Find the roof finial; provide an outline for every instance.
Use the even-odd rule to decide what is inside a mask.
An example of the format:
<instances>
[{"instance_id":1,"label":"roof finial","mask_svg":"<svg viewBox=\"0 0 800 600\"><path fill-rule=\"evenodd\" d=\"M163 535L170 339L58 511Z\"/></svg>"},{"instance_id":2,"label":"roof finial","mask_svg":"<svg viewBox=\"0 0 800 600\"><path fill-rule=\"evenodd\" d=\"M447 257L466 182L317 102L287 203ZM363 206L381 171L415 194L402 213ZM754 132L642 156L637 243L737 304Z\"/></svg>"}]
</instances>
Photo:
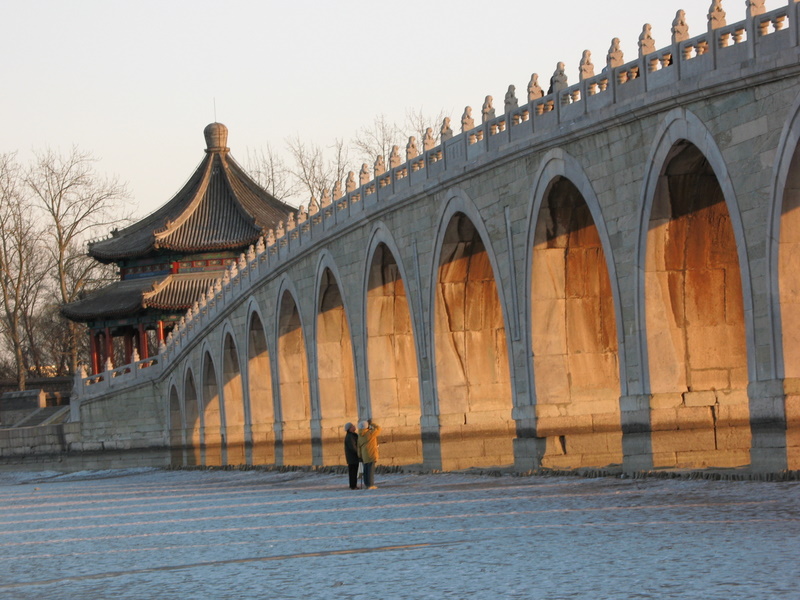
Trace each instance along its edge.
<instances>
[{"instance_id":1,"label":"roof finial","mask_svg":"<svg viewBox=\"0 0 800 600\"><path fill-rule=\"evenodd\" d=\"M204 134L207 146L206 152L228 152L227 142L228 130L226 126L218 122L214 122L206 126L204 130Z\"/></svg>"}]
</instances>

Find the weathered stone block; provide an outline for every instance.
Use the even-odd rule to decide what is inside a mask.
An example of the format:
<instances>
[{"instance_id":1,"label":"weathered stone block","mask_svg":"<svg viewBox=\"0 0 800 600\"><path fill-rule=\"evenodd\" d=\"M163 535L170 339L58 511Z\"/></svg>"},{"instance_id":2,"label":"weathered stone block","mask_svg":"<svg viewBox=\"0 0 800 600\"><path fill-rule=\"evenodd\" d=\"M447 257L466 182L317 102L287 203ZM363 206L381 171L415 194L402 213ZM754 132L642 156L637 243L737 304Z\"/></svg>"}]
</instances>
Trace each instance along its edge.
<instances>
[{"instance_id":1,"label":"weathered stone block","mask_svg":"<svg viewBox=\"0 0 800 600\"><path fill-rule=\"evenodd\" d=\"M691 369L691 388L694 390L708 390L729 389L731 386L731 373L729 369Z\"/></svg>"},{"instance_id":2,"label":"weathered stone block","mask_svg":"<svg viewBox=\"0 0 800 600\"><path fill-rule=\"evenodd\" d=\"M570 416L589 415L618 414L618 401L617 397L609 395L605 398L598 394L598 397L592 400L574 401L568 405L567 412Z\"/></svg>"},{"instance_id":3,"label":"weathered stone block","mask_svg":"<svg viewBox=\"0 0 800 600\"><path fill-rule=\"evenodd\" d=\"M591 415L592 419L592 430L595 432L608 432L621 431L621 419L619 411L613 412L594 414Z\"/></svg>"},{"instance_id":4,"label":"weathered stone block","mask_svg":"<svg viewBox=\"0 0 800 600\"><path fill-rule=\"evenodd\" d=\"M654 454L660 452L712 451L716 450L714 430L706 429L688 429L690 430L652 432L652 445Z\"/></svg>"},{"instance_id":5,"label":"weathered stone block","mask_svg":"<svg viewBox=\"0 0 800 600\"><path fill-rule=\"evenodd\" d=\"M394 316L395 312L395 298L391 296L384 296L369 294L367 301L367 326L371 340L376 337L391 335L395 330L395 320Z\"/></svg>"},{"instance_id":6,"label":"weathered stone block","mask_svg":"<svg viewBox=\"0 0 800 600\"><path fill-rule=\"evenodd\" d=\"M733 450L749 451L751 446L751 435L749 427L718 427L716 431L717 439L717 448L724 451Z\"/></svg>"},{"instance_id":7,"label":"weathered stone block","mask_svg":"<svg viewBox=\"0 0 800 600\"><path fill-rule=\"evenodd\" d=\"M683 395L684 404L688 407L694 407L713 406L717 403L717 398L714 391L703 391L699 392L685 392Z\"/></svg>"},{"instance_id":8,"label":"weathered stone block","mask_svg":"<svg viewBox=\"0 0 800 600\"><path fill-rule=\"evenodd\" d=\"M396 371L396 367L399 361L395 355L395 338L387 335L370 336L368 341L369 347L369 365L371 377L383 379L395 379L397 376Z\"/></svg>"},{"instance_id":9,"label":"weathered stone block","mask_svg":"<svg viewBox=\"0 0 800 600\"><path fill-rule=\"evenodd\" d=\"M679 429L684 429L713 428L713 416L710 407L699 406L697 407L682 407L677 410L677 421Z\"/></svg>"},{"instance_id":10,"label":"weathered stone block","mask_svg":"<svg viewBox=\"0 0 800 600\"><path fill-rule=\"evenodd\" d=\"M572 397L587 395L593 397L597 394L607 390L617 396L619 395L619 373L616 353L608 352L594 354L584 353L573 354L568 355L568 365L570 376Z\"/></svg>"},{"instance_id":11,"label":"weathered stone block","mask_svg":"<svg viewBox=\"0 0 800 600\"><path fill-rule=\"evenodd\" d=\"M538 247L534 249L533 270L534 276L531 294L534 301L541 298L556 299L565 297L566 282L565 275L565 250L561 248L550 248Z\"/></svg>"},{"instance_id":12,"label":"weathered stone block","mask_svg":"<svg viewBox=\"0 0 800 600\"><path fill-rule=\"evenodd\" d=\"M717 402L721 406L748 406L749 402L749 396L746 388L739 388L741 389L719 390L716 391Z\"/></svg>"},{"instance_id":13,"label":"weathered stone block","mask_svg":"<svg viewBox=\"0 0 800 600\"><path fill-rule=\"evenodd\" d=\"M715 408L717 417L717 422L719 426L740 426L745 425L749 427L750 419L749 407L746 405L721 405Z\"/></svg>"},{"instance_id":14,"label":"weathered stone block","mask_svg":"<svg viewBox=\"0 0 800 600\"><path fill-rule=\"evenodd\" d=\"M454 430L453 427L460 427L466 423L466 415L463 413L445 413L439 415L439 420L442 430L448 427L448 431L451 436L455 430L460 433L460 429Z\"/></svg>"},{"instance_id":15,"label":"weathered stone block","mask_svg":"<svg viewBox=\"0 0 800 600\"><path fill-rule=\"evenodd\" d=\"M413 336L409 335L396 335L394 338L394 351L396 375L398 379L412 379L416 380L418 371L417 366L417 350Z\"/></svg>"},{"instance_id":16,"label":"weathered stone block","mask_svg":"<svg viewBox=\"0 0 800 600\"><path fill-rule=\"evenodd\" d=\"M731 468L743 466L750 464L750 455L749 451L736 451L730 450L726 452L715 451L711 452L697 451L680 451L676 452L676 467L688 469L721 468Z\"/></svg>"},{"instance_id":17,"label":"weathered stone block","mask_svg":"<svg viewBox=\"0 0 800 600\"><path fill-rule=\"evenodd\" d=\"M397 414L399 405L398 400L397 380L393 379L372 378L370 381L370 397L372 406L372 410L375 415L377 421L377 415L392 415Z\"/></svg>"},{"instance_id":18,"label":"weathered stone block","mask_svg":"<svg viewBox=\"0 0 800 600\"><path fill-rule=\"evenodd\" d=\"M553 403L564 403L569 401L569 378L568 359L565 355L539 356L534 355L534 374L538 404Z\"/></svg>"},{"instance_id":19,"label":"weathered stone block","mask_svg":"<svg viewBox=\"0 0 800 600\"><path fill-rule=\"evenodd\" d=\"M677 416L679 408L675 409L666 408L664 409L652 410L650 414L650 426L653 431L670 431L678 429L678 420Z\"/></svg>"},{"instance_id":20,"label":"weathered stone block","mask_svg":"<svg viewBox=\"0 0 800 600\"><path fill-rule=\"evenodd\" d=\"M566 300L562 298L535 300L531 303L532 337L535 355L563 355L567 353L566 338Z\"/></svg>"},{"instance_id":21,"label":"weathered stone block","mask_svg":"<svg viewBox=\"0 0 800 600\"><path fill-rule=\"evenodd\" d=\"M678 392L673 393L666 393L652 394L650 397L650 406L653 410L672 408L677 408L683 405L683 394Z\"/></svg>"}]
</instances>

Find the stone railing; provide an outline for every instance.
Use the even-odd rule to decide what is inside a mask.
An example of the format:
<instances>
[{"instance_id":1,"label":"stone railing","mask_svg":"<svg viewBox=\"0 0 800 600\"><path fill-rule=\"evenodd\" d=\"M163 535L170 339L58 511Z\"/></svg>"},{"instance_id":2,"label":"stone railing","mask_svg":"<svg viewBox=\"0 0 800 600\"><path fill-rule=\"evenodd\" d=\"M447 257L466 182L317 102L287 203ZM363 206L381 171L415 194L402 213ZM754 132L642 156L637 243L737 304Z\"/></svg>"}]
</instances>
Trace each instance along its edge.
<instances>
[{"instance_id":1,"label":"stone railing","mask_svg":"<svg viewBox=\"0 0 800 600\"><path fill-rule=\"evenodd\" d=\"M157 379L202 333L205 328L230 307L242 301L258 283L292 258L326 241L336 230L376 204L415 188L427 181L463 173L463 166L486 154L496 154L500 148L522 141L558 134L560 127L610 106L625 104L652 91L675 89L678 81L701 78L709 81L713 72L772 55L798 45L800 0L790 0L787 5L773 11L750 15L744 21L711 29L698 36L683 40L615 67L608 66L598 75L587 77L578 83L539 98L453 137L349 191L337 199L303 207L276 231L271 231L239 258L178 323L159 350L158 357L139 361L87 377L84 372L76 375L73 403L76 411L81 400L99 396L117 389Z\"/></svg>"}]
</instances>

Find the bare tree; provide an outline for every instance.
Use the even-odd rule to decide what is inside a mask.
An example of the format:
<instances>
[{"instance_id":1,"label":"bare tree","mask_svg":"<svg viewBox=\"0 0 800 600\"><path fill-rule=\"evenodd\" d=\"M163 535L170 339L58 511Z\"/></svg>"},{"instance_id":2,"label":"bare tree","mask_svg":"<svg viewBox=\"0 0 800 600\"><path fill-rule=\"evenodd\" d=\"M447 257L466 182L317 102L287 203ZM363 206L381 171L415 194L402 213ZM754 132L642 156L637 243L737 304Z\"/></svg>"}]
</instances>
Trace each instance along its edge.
<instances>
[{"instance_id":1,"label":"bare tree","mask_svg":"<svg viewBox=\"0 0 800 600\"><path fill-rule=\"evenodd\" d=\"M24 391L26 384L27 365L25 347L27 340L25 326L31 319L38 306L39 295L50 265L42 244L43 234L40 228L30 199L22 185L21 171L13 154L0 155L0 299L3 309L1 313L4 337L10 345L13 354L18 388Z\"/></svg>"},{"instance_id":2,"label":"bare tree","mask_svg":"<svg viewBox=\"0 0 800 600\"><path fill-rule=\"evenodd\" d=\"M437 144L439 143L442 123L444 119L449 114L442 108L437 115L426 115L421 107L418 109L409 109L406 111L404 129L408 136L414 135L417 139L418 145L422 147L422 141L427 129L431 128L433 134Z\"/></svg>"},{"instance_id":3,"label":"bare tree","mask_svg":"<svg viewBox=\"0 0 800 600\"><path fill-rule=\"evenodd\" d=\"M344 180L349 170L349 149L342 139L336 139L330 149L333 157L329 160L329 175L328 189L330 189L335 182Z\"/></svg>"},{"instance_id":4,"label":"bare tree","mask_svg":"<svg viewBox=\"0 0 800 600\"><path fill-rule=\"evenodd\" d=\"M384 114L374 117L372 125L360 129L352 141L353 148L358 153L359 161L372 164L378 155L383 156L387 165L392 148L395 144L405 149L405 143L403 131L395 122L390 122Z\"/></svg>"},{"instance_id":5,"label":"bare tree","mask_svg":"<svg viewBox=\"0 0 800 600\"><path fill-rule=\"evenodd\" d=\"M422 143L426 130L430 127L438 144L442 121L447 114L442 108L437 115L427 115L420 109L407 109L404 123L390 122L384 114L374 117L372 125L360 129L352 141L352 146L359 156L359 162L372 164L378 155L383 156L387 165L392 148L395 144L399 147L401 157L405 157L405 148L410 136L416 137L418 147L422 149Z\"/></svg>"},{"instance_id":6,"label":"bare tree","mask_svg":"<svg viewBox=\"0 0 800 600\"><path fill-rule=\"evenodd\" d=\"M94 171L95 157L75 147L63 156L51 150L38 153L34 162L27 172L25 180L49 221L46 231L51 239L48 248L52 259L59 302L65 304L74 301L83 290L97 280L100 269L98 263L87 256L82 248L90 237L103 233L110 227L127 224L130 220L129 214L122 212L123 204L128 198L126 187L115 179L102 178ZM80 329L77 324L71 323L70 368L73 372L77 367Z\"/></svg>"},{"instance_id":7,"label":"bare tree","mask_svg":"<svg viewBox=\"0 0 800 600\"><path fill-rule=\"evenodd\" d=\"M292 172L298 183L298 195L304 192L319 199L325 190L330 190L335 182L343 179L347 169L347 148L341 140L336 140L331 149L333 153L333 158L328 158L322 147L312 144L305 144L298 135L286 141L294 166ZM301 197L301 202L305 199Z\"/></svg>"},{"instance_id":8,"label":"bare tree","mask_svg":"<svg viewBox=\"0 0 800 600\"><path fill-rule=\"evenodd\" d=\"M298 183L292 172L286 165L282 158L273 149L268 143L265 148L247 152L247 171L259 185L277 199L282 200L293 197L297 192Z\"/></svg>"}]
</instances>

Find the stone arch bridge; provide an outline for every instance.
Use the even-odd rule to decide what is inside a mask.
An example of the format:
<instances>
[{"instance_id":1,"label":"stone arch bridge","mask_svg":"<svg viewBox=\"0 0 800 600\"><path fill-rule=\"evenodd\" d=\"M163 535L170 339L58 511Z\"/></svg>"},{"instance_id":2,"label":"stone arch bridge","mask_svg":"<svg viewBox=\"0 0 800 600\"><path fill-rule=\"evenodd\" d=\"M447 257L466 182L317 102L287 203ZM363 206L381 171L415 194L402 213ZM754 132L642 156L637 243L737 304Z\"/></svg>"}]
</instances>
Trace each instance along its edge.
<instances>
[{"instance_id":1,"label":"stone arch bridge","mask_svg":"<svg viewBox=\"0 0 800 600\"><path fill-rule=\"evenodd\" d=\"M760 473L800 468L800 85L798 4L792 3L682 40L520 106L460 134L361 185L313 214L301 214L242 258L179 325L157 357L77 380L70 423L64 425L63 449L69 454L125 456L140 464L213 465L261 464L314 465L342 464L343 423L369 417L382 425L381 463L443 469L495 466L570 468L620 466L625 469L744 467Z\"/></svg>"}]
</instances>

